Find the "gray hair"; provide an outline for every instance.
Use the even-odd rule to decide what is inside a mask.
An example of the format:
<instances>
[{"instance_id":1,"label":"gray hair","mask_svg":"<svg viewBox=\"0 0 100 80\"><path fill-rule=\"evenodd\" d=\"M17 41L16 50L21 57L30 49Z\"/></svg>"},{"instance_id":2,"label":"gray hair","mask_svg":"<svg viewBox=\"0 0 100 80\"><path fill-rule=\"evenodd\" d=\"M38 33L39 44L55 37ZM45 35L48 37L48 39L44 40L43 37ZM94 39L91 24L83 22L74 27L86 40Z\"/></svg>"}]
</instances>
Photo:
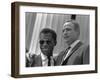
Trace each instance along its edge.
<instances>
[{"instance_id":1,"label":"gray hair","mask_svg":"<svg viewBox=\"0 0 100 80\"><path fill-rule=\"evenodd\" d=\"M72 23L74 26L74 30L80 34L80 27L78 22L74 20L68 20L70 21L66 21L63 26L64 26L68 23Z\"/></svg>"}]
</instances>

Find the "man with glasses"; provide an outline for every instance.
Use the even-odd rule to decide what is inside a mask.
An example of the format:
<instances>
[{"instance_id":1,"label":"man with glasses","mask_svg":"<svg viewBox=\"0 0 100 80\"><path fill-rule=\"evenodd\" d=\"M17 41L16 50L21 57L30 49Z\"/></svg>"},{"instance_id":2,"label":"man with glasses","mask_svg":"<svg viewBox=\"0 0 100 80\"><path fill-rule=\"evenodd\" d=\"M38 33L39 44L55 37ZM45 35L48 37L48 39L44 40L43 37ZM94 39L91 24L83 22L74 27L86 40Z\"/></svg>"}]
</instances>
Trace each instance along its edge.
<instances>
[{"instance_id":1,"label":"man with glasses","mask_svg":"<svg viewBox=\"0 0 100 80\"><path fill-rule=\"evenodd\" d=\"M55 31L51 29L47 28L46 28L42 29L42 30L39 35L39 40L41 52L40 55L35 56L37 55L33 55L32 60L32 62L30 66L32 67L39 66L54 66L55 64L55 62L53 56L53 51L55 44L56 46L57 41L56 40L57 36Z\"/></svg>"}]
</instances>

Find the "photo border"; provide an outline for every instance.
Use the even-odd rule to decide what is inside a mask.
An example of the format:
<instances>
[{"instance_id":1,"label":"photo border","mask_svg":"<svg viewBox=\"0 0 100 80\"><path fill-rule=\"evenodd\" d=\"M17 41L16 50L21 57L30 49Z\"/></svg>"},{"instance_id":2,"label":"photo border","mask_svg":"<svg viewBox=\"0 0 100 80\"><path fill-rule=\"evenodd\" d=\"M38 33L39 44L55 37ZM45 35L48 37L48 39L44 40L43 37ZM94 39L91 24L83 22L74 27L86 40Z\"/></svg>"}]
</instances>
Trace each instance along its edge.
<instances>
[{"instance_id":1,"label":"photo border","mask_svg":"<svg viewBox=\"0 0 100 80\"><path fill-rule=\"evenodd\" d=\"M69 5L59 4L55 4L39 3L23 2L13 2L11 5L11 76L14 77L18 78L27 77L33 77L48 76L52 76L65 75L80 74L93 73L97 73L97 48L98 50L97 45L97 7L95 6L89 6L73 5ZM20 22L19 19L20 13L19 15L20 9L19 11L20 6L34 6L45 7L49 7L62 8L66 8L81 9L94 10L95 12L95 70L83 71L67 72L62 72L50 73L34 74L25 74L21 75L19 74L20 70L19 63L20 60L19 59L20 55L19 57L19 49L20 51L19 47L20 43L19 45L20 40L19 37L20 33L19 26Z\"/></svg>"}]
</instances>

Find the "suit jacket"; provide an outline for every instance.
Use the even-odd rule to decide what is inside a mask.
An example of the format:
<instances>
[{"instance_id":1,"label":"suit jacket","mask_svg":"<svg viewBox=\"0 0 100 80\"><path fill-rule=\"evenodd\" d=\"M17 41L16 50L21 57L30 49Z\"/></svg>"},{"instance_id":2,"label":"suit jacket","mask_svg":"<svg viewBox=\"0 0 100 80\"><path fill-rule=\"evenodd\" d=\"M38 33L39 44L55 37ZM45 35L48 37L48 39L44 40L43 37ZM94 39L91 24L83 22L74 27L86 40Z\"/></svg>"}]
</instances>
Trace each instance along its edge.
<instances>
[{"instance_id":1,"label":"suit jacket","mask_svg":"<svg viewBox=\"0 0 100 80\"><path fill-rule=\"evenodd\" d=\"M32 61L30 62L28 60L27 63L29 62L29 65L28 63L27 67L37 67L42 66L42 60L41 55L35 55L32 57ZM55 59L54 61L54 66L55 64Z\"/></svg>"},{"instance_id":2,"label":"suit jacket","mask_svg":"<svg viewBox=\"0 0 100 80\"><path fill-rule=\"evenodd\" d=\"M35 67L42 66L42 59L40 55L36 55L33 59L31 67L34 67L37 66Z\"/></svg>"},{"instance_id":3,"label":"suit jacket","mask_svg":"<svg viewBox=\"0 0 100 80\"><path fill-rule=\"evenodd\" d=\"M65 65L72 65L85 64L89 64L89 46L87 45L85 45L81 42L80 41L77 45L76 43L76 47L75 45L73 49L72 49L70 53L66 59L66 61ZM55 66L56 65L63 65L61 63L63 59L63 57L65 53L65 51L62 51L57 57Z\"/></svg>"}]
</instances>

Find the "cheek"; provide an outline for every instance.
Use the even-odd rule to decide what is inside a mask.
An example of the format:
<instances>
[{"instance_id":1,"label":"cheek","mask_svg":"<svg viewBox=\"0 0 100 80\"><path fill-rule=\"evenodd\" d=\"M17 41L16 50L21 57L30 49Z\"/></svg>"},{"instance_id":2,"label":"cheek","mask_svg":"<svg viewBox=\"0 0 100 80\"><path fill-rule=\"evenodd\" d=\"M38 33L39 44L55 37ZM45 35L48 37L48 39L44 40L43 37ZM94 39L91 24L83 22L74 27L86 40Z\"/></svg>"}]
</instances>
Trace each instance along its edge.
<instances>
[{"instance_id":1,"label":"cheek","mask_svg":"<svg viewBox=\"0 0 100 80\"><path fill-rule=\"evenodd\" d=\"M51 49L55 48L54 47L54 45L53 44L48 47Z\"/></svg>"},{"instance_id":2,"label":"cheek","mask_svg":"<svg viewBox=\"0 0 100 80\"><path fill-rule=\"evenodd\" d=\"M74 36L73 35L73 32L70 31L66 34L70 37Z\"/></svg>"},{"instance_id":3,"label":"cheek","mask_svg":"<svg viewBox=\"0 0 100 80\"><path fill-rule=\"evenodd\" d=\"M42 47L42 45L40 45L40 50Z\"/></svg>"},{"instance_id":4,"label":"cheek","mask_svg":"<svg viewBox=\"0 0 100 80\"><path fill-rule=\"evenodd\" d=\"M75 34L71 32L70 34L69 32L69 38L72 39L75 37Z\"/></svg>"},{"instance_id":5,"label":"cheek","mask_svg":"<svg viewBox=\"0 0 100 80\"><path fill-rule=\"evenodd\" d=\"M76 39L77 35L78 34L75 33L71 34L72 39Z\"/></svg>"}]
</instances>

